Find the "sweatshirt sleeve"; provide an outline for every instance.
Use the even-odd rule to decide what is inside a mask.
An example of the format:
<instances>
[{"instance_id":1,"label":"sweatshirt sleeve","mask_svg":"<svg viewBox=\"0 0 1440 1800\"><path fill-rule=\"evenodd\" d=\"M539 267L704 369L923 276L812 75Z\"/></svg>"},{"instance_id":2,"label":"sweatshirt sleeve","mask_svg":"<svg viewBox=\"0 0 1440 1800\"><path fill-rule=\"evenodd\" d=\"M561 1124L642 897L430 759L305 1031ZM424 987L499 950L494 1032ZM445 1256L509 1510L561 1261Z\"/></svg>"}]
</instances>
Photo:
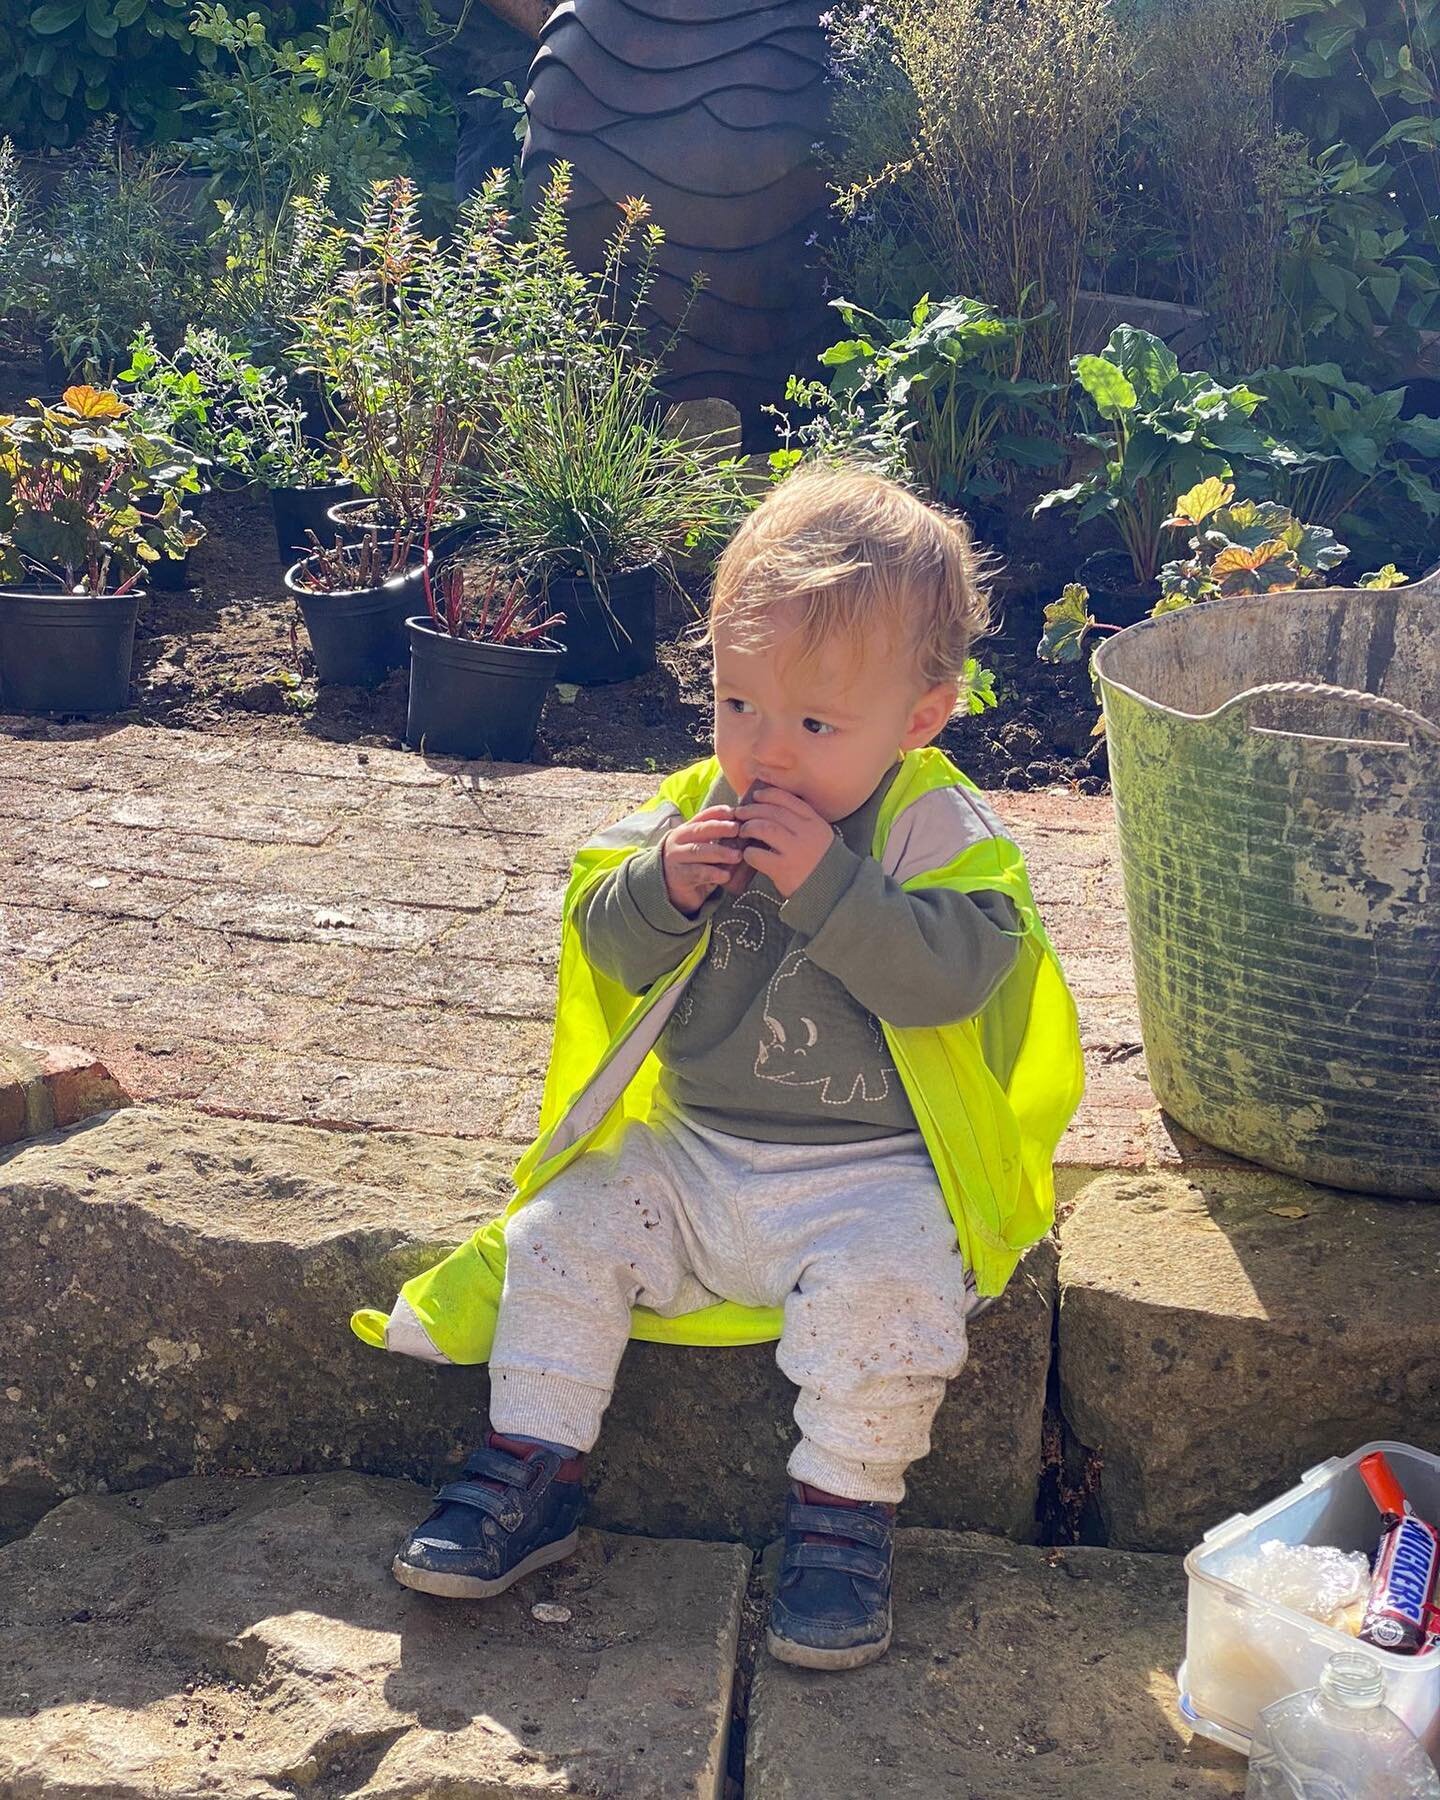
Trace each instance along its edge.
<instances>
[{"instance_id":1,"label":"sweatshirt sleeve","mask_svg":"<svg viewBox=\"0 0 1440 1800\"><path fill-rule=\"evenodd\" d=\"M857 1001L881 1020L898 1027L934 1026L961 1021L979 1012L1014 965L1023 934L1018 915L1007 897L990 889L967 893L937 887L909 893L887 876L875 859L856 855L838 837L806 882L784 903L779 917L806 937L806 957L840 981Z\"/></svg>"},{"instance_id":2,"label":"sweatshirt sleeve","mask_svg":"<svg viewBox=\"0 0 1440 1800\"><path fill-rule=\"evenodd\" d=\"M600 970L633 994L641 994L663 975L675 968L697 943L711 914L719 904L719 897L706 902L696 915L687 915L673 906L665 889L660 847L635 853L588 891L577 910L576 925L586 957Z\"/></svg>"}]
</instances>

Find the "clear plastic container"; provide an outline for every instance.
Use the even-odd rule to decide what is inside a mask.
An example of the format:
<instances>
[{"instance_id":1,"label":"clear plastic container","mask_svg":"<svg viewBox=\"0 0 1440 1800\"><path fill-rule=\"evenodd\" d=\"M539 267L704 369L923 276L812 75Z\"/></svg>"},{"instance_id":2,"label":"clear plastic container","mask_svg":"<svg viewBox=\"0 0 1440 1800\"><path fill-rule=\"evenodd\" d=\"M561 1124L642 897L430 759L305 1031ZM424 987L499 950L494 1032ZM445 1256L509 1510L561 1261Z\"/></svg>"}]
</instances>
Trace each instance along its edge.
<instances>
[{"instance_id":1,"label":"clear plastic container","mask_svg":"<svg viewBox=\"0 0 1440 1800\"><path fill-rule=\"evenodd\" d=\"M1374 1554L1381 1532L1380 1515L1355 1466L1362 1457L1376 1450L1384 1452L1418 1516L1440 1522L1440 1456L1397 1442L1374 1442L1308 1471L1296 1486L1253 1514L1236 1516L1210 1531L1184 1562L1189 1581L1186 1660L1179 1673L1182 1711L1199 1732L1245 1753L1260 1710L1283 1697L1318 1686L1322 1668L1333 1653L1357 1648L1354 1637L1252 1594L1227 1578L1227 1569L1267 1540L1327 1545ZM1385 1702L1425 1746L1430 1757L1440 1762L1440 1650L1437 1646L1416 1657L1377 1652L1385 1675Z\"/></svg>"},{"instance_id":2,"label":"clear plastic container","mask_svg":"<svg viewBox=\"0 0 1440 1800\"><path fill-rule=\"evenodd\" d=\"M1440 1800L1440 1776L1419 1741L1384 1703L1385 1675L1375 1651L1355 1649L1331 1656L1322 1671L1319 1687L1278 1700L1259 1714L1252 1740L1246 1800Z\"/></svg>"}]
</instances>

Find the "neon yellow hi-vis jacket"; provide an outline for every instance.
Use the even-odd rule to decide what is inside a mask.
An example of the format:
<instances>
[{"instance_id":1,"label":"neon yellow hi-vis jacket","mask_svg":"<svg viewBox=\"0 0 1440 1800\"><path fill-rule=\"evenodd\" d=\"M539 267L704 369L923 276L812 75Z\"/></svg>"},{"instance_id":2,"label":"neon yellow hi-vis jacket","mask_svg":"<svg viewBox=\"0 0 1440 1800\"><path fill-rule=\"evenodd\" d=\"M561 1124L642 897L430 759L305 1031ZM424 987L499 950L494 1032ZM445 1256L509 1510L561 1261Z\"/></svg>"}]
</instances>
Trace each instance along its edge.
<instances>
[{"instance_id":1,"label":"neon yellow hi-vis jacket","mask_svg":"<svg viewBox=\"0 0 1440 1800\"><path fill-rule=\"evenodd\" d=\"M977 1017L938 1027L882 1028L936 1169L967 1267L981 1297L1000 1293L1024 1250L1048 1231L1054 1219L1052 1155L1083 1091L1083 1070L1075 1005L1035 908L1022 857L974 786L936 749L907 753L878 817L872 853L903 889L999 890L1012 900L1024 929L1017 963ZM556 1026L537 1139L515 1169L516 1197L507 1210L442 1261L406 1283L390 1315L362 1309L350 1323L366 1343L440 1362L476 1364L488 1357L505 1271L504 1221L586 1150L611 1143L629 1121L648 1118L659 1072L654 1047L709 943L709 929L678 968L637 999L588 962L575 923L576 904L595 882L701 808L720 773L713 758L671 776L645 808L587 842L577 857L564 901ZM761 1342L781 1335L782 1311L725 1301L670 1318L636 1306L631 1336L649 1340L713 1346Z\"/></svg>"}]
</instances>

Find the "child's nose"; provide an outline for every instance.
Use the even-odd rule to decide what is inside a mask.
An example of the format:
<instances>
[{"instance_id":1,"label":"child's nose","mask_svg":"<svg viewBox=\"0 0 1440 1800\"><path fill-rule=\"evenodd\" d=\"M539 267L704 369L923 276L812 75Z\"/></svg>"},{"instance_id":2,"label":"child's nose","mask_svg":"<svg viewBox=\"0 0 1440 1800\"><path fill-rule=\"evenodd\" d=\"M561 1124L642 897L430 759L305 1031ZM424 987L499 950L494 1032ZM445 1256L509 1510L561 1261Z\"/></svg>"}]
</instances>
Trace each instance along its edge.
<instances>
[{"instance_id":1,"label":"child's nose","mask_svg":"<svg viewBox=\"0 0 1440 1800\"><path fill-rule=\"evenodd\" d=\"M754 757L757 773L762 779L768 775L777 775L785 771L793 762L793 755L783 729L775 725L763 723L756 735L754 747Z\"/></svg>"}]
</instances>

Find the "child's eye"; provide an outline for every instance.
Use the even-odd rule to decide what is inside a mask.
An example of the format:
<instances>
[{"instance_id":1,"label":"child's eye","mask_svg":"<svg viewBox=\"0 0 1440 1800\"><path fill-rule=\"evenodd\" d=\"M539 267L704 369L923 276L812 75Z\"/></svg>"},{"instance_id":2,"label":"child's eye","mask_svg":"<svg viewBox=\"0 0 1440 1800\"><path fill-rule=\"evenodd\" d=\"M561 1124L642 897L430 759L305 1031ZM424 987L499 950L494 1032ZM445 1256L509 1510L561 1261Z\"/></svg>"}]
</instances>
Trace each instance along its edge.
<instances>
[{"instance_id":1,"label":"child's eye","mask_svg":"<svg viewBox=\"0 0 1440 1800\"><path fill-rule=\"evenodd\" d=\"M803 728L814 735L823 735L832 734L836 728L813 718L807 718L803 720Z\"/></svg>"},{"instance_id":2,"label":"child's eye","mask_svg":"<svg viewBox=\"0 0 1440 1800\"><path fill-rule=\"evenodd\" d=\"M750 709L750 703L742 698L731 696L725 698L722 704L734 713L742 714Z\"/></svg>"}]
</instances>

